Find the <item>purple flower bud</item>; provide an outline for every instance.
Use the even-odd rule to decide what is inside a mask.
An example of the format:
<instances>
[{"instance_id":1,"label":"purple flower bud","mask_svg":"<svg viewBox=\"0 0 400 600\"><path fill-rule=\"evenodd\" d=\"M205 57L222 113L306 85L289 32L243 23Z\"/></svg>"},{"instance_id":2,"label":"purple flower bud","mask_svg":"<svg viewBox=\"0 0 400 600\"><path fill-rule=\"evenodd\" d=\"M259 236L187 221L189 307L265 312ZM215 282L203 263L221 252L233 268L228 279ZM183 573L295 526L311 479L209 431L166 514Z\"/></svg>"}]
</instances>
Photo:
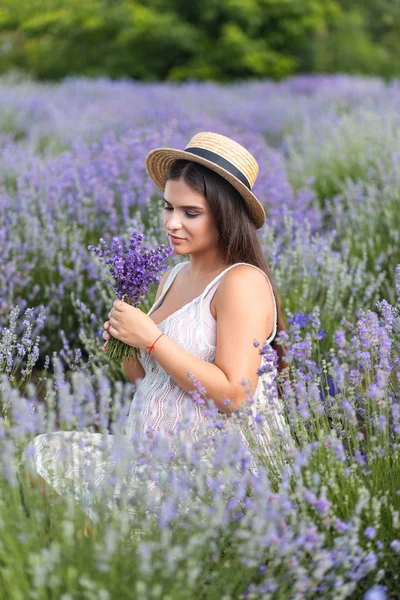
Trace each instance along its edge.
<instances>
[{"instance_id":1,"label":"purple flower bud","mask_svg":"<svg viewBox=\"0 0 400 600\"><path fill-rule=\"evenodd\" d=\"M376 586L370 590L364 595L363 600L386 600L386 594L383 587L381 586Z\"/></svg>"},{"instance_id":2,"label":"purple flower bud","mask_svg":"<svg viewBox=\"0 0 400 600\"><path fill-rule=\"evenodd\" d=\"M369 539L373 539L376 535L376 531L374 527L370 526L368 526L364 531L364 535Z\"/></svg>"},{"instance_id":3,"label":"purple flower bud","mask_svg":"<svg viewBox=\"0 0 400 600\"><path fill-rule=\"evenodd\" d=\"M390 547L394 550L395 550L396 553L400 554L400 540L395 539L390 543Z\"/></svg>"}]
</instances>

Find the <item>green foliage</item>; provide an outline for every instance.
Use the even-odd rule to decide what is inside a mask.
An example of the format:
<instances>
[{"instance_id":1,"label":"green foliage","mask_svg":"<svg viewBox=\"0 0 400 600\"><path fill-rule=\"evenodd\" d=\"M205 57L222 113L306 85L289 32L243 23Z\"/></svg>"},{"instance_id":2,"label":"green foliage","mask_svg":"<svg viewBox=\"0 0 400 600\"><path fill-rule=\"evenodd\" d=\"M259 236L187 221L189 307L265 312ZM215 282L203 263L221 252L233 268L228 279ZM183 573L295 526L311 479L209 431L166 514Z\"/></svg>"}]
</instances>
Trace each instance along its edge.
<instances>
[{"instance_id":1,"label":"green foliage","mask_svg":"<svg viewBox=\"0 0 400 600\"><path fill-rule=\"evenodd\" d=\"M132 0L90 0L84 3L73 0L39 2L35 0L23 0L17 4L10 0L5 0L0 11L0 73L12 68L19 68L40 79L56 79L73 74L92 76L106 75L116 78L125 76L143 80L170 79L176 80L197 79L231 80L252 77L270 77L279 79L296 71L312 37L325 28L327 23L339 10L337 0L303 0L300 4L294 0L279 1L273 0L199 0L189 3L178 0L150 0L146 3Z\"/></svg>"},{"instance_id":2,"label":"green foliage","mask_svg":"<svg viewBox=\"0 0 400 600\"><path fill-rule=\"evenodd\" d=\"M40 79L55 80L73 74L92 76L129 77L142 80L187 79L228 81L237 79L267 77L278 79L298 71L341 72L398 76L400 72L400 2L387 0L372 0L367 4L357 0L253 0L195 0L191 3L178 0L90 0L83 3L76 0L22 0L18 4L11 0L4 0L0 9L0 73L16 67Z\"/></svg>"},{"instance_id":3,"label":"green foliage","mask_svg":"<svg viewBox=\"0 0 400 600\"><path fill-rule=\"evenodd\" d=\"M360 12L352 11L341 15L327 35L315 41L314 46L314 66L316 71L325 72L336 72L341 71L356 74L390 73L391 56L386 48L372 41L368 33L367 24Z\"/></svg>"},{"instance_id":4,"label":"green foliage","mask_svg":"<svg viewBox=\"0 0 400 600\"><path fill-rule=\"evenodd\" d=\"M387 78L400 76L400 4L399 0L371 0L367 2L360 0L338 0L342 10L330 21L326 30L322 31L316 37L310 48L311 61L308 65L308 69L324 72L344 72L362 74L378 74Z\"/></svg>"}]
</instances>

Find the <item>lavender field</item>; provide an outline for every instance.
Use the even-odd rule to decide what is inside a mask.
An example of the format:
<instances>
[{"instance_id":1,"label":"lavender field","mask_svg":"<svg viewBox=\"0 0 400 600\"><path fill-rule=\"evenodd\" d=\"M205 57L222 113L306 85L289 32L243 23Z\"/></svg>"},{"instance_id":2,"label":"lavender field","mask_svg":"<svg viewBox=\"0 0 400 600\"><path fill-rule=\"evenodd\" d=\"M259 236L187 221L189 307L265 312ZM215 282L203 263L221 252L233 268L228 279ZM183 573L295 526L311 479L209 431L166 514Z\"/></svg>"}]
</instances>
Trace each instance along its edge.
<instances>
[{"instance_id":1,"label":"lavender field","mask_svg":"<svg viewBox=\"0 0 400 600\"><path fill-rule=\"evenodd\" d=\"M56 86L2 78L0 87L0 599L97 599L240 600L309 598L378 600L400 596L400 83L343 76L299 77L278 83L260 82L226 85L206 83L146 84L124 81L68 79ZM295 443L287 450L278 436L269 453L260 441L264 415L255 416L249 427L245 407L235 418L243 421L248 448L211 409L209 426L217 431L213 453L204 462L201 444L170 460L156 443L148 462L134 445L123 453L122 432L134 387L101 350L102 325L115 297L102 266L88 246L116 236L128 239L133 229L144 234L148 247L169 243L162 226L162 198L144 169L144 157L157 146L183 147L197 131L213 131L230 136L250 150L259 163L260 173L253 190L265 207L268 221L258 233L286 314L288 333L280 339L287 349L288 367L279 380L287 421ZM104 494L97 508L103 515L89 535L82 535L83 511L72 493L45 503L40 492L22 480L18 463L26 444L38 434L63 430L112 434L122 443L115 455L114 484L118 490L118 506L110 511ZM122 482L132 461L140 466L135 494L127 494ZM265 370L274 359L269 348L261 348ZM157 290L153 286L141 308L150 309ZM167 261L171 266L180 258L171 253ZM155 480L159 495L147 485Z\"/></svg>"}]
</instances>

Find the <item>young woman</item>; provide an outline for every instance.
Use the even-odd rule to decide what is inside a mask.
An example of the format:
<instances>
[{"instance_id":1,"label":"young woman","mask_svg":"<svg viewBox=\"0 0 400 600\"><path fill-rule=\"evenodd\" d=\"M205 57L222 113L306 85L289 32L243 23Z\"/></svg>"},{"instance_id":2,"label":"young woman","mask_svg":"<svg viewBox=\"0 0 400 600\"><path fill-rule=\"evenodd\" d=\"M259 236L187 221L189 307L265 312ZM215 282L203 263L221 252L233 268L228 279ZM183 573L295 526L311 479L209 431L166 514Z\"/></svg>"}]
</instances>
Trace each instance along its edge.
<instances>
[{"instance_id":1,"label":"young woman","mask_svg":"<svg viewBox=\"0 0 400 600\"><path fill-rule=\"evenodd\" d=\"M267 435L272 421L283 431L285 426L275 385L276 368L257 375L262 359L254 342L271 344L277 351L282 365L281 347L275 345L275 336L284 326L277 293L270 278L257 235L257 230L265 221L264 209L251 190L258 172L257 162L247 150L231 139L215 133L202 132L193 137L184 151L171 149L155 149L146 157L146 167L151 177L164 192L164 226L176 255L189 256L190 260L180 262L167 272L160 282L154 306L147 314L119 300L115 301L104 325L105 346L111 335L139 349L139 361L126 360L124 366L129 378L138 384L128 417L126 436L130 440L133 430L144 438L156 432L174 449L174 438L179 424L185 419L184 440L189 443L198 439L207 420L207 402L194 400L190 393L195 389L193 377L204 387L206 399L212 399L220 411L228 414L243 403L252 389L256 411L268 412L265 430ZM86 513L95 521L97 515L92 510L93 495L103 482L107 481L109 464L106 452L113 453L113 436L87 432L55 432L36 436L25 451L22 462L34 479L50 485L59 494L65 493L64 482L75 482L76 498L80 500ZM139 395L143 402L139 424L135 408Z\"/></svg>"},{"instance_id":2,"label":"young woman","mask_svg":"<svg viewBox=\"0 0 400 600\"><path fill-rule=\"evenodd\" d=\"M155 303L148 315L120 301L116 301L104 326L106 343L112 336L140 349L139 361L126 360L124 366L128 376L133 382L142 379L138 387L145 403L140 425L142 434L157 430L169 440L172 450L175 431L183 413L190 415L191 427L185 432L188 441L197 439L198 429L206 419L206 404L196 403L190 396L195 386L188 372L196 378L205 389L207 398L212 398L220 411L228 414L243 403L252 389L258 411L270 411L274 399L266 397L266 387L272 394L274 371L256 375L262 360L254 341L270 343L278 351L281 367L283 358L280 348L274 341L277 332L285 328L277 294L269 275L256 231L265 221L264 209L251 191L258 172L257 162L245 148L229 138L215 133L203 132L193 137L184 151L169 149L154 149L146 159L147 170L157 185L164 190L164 227L177 256L189 256L190 260L179 263L164 276L159 285ZM280 419L278 401L276 397L276 418Z\"/></svg>"}]
</instances>

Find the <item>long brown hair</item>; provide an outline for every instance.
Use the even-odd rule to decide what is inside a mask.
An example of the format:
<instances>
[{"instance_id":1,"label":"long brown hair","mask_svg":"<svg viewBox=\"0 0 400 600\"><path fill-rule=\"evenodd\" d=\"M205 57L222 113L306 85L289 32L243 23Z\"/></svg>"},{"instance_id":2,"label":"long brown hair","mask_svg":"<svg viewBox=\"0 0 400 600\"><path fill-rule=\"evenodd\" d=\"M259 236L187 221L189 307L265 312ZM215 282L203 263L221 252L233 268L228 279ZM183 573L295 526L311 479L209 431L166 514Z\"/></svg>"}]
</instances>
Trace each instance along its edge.
<instances>
[{"instance_id":1,"label":"long brown hair","mask_svg":"<svg viewBox=\"0 0 400 600\"><path fill-rule=\"evenodd\" d=\"M191 161L177 160L168 169L167 180L178 180L182 178L191 189L205 197L209 205L219 233L219 246L226 263L230 265L241 262L252 264L262 270L268 277L271 283L275 297L277 309L277 333L287 330L281 308L279 295L275 287L258 238L256 229L250 217L245 203L238 192L231 184L218 174L200 164ZM284 349L274 339L271 344L278 356L278 371L282 370L284 366Z\"/></svg>"}]
</instances>

